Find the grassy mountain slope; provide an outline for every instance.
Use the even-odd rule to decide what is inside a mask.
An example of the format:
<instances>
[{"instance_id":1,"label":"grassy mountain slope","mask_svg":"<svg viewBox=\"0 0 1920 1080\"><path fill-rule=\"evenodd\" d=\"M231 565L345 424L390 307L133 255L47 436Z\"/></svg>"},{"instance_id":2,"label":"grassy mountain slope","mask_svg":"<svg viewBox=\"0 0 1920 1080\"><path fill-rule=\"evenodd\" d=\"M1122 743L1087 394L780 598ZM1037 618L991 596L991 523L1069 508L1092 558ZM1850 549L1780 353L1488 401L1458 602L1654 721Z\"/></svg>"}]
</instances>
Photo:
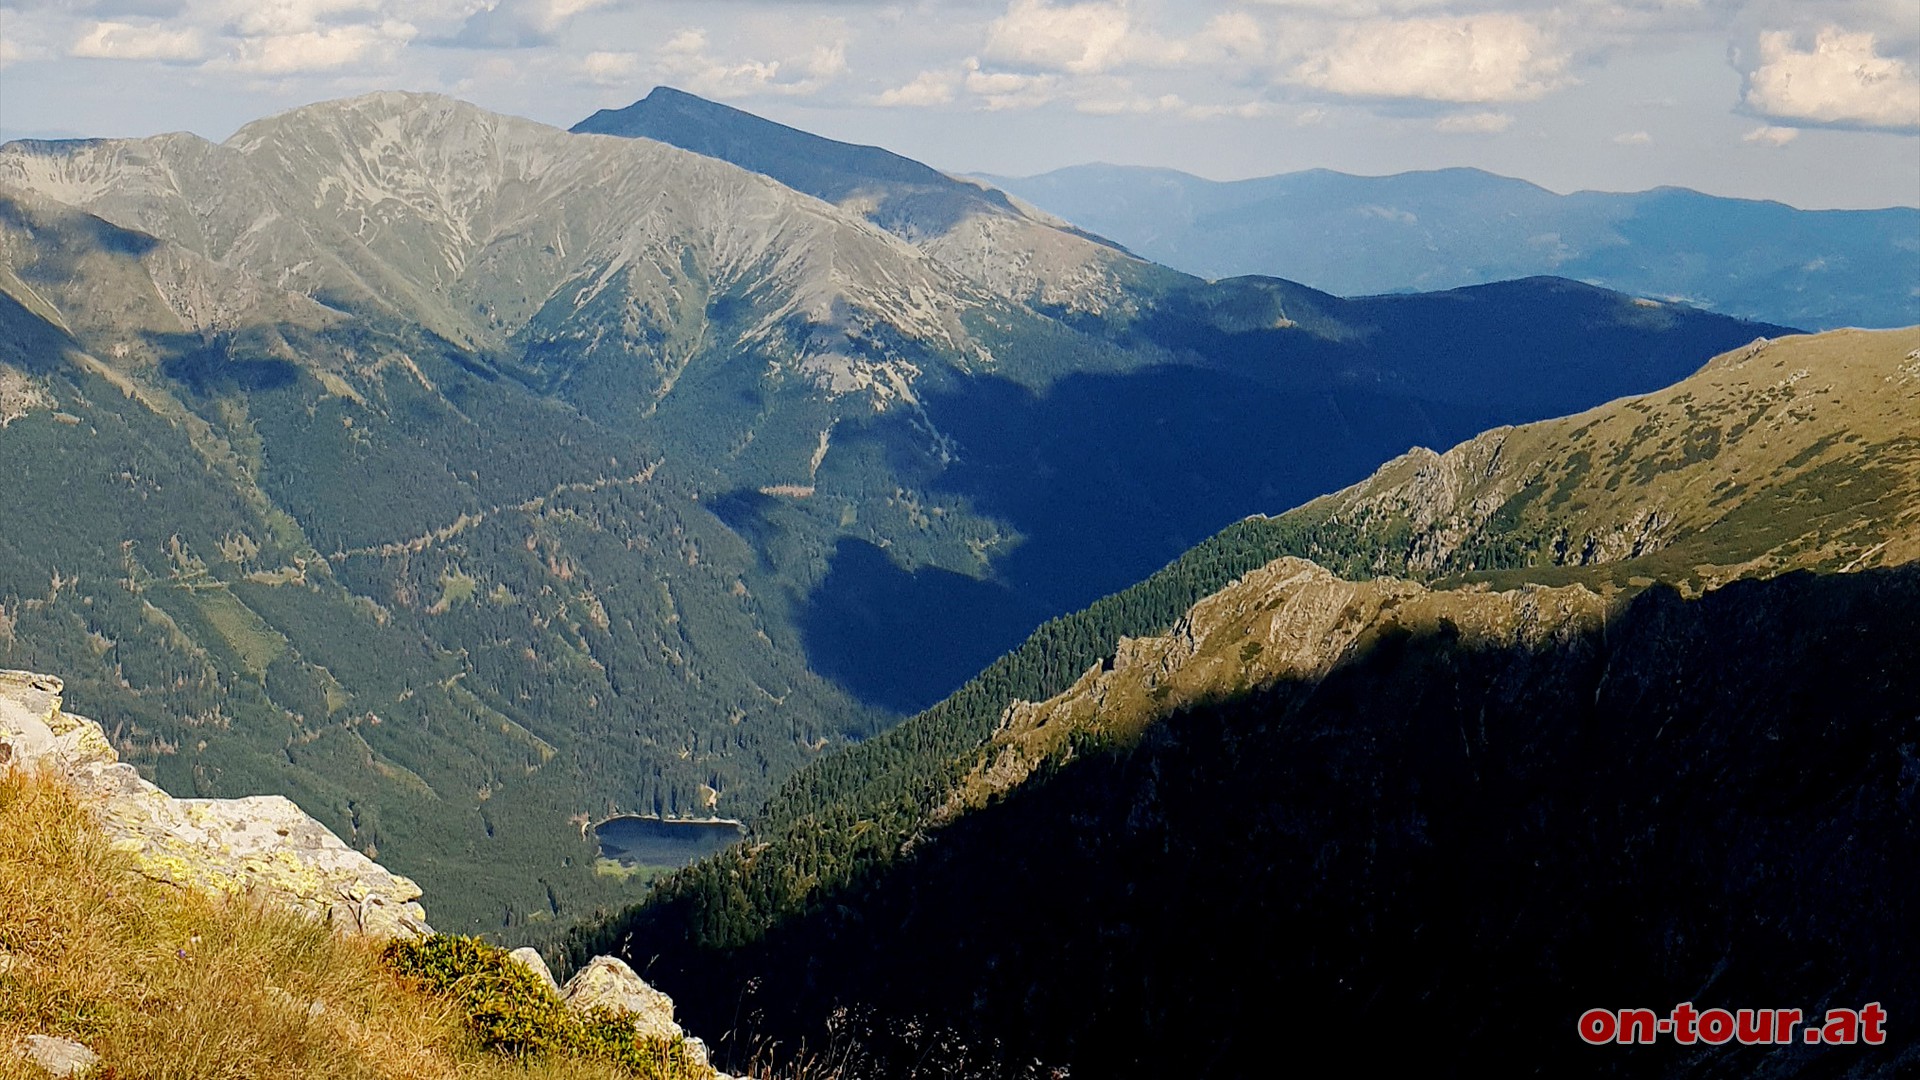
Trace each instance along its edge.
<instances>
[{"instance_id":1,"label":"grassy mountain slope","mask_svg":"<svg viewBox=\"0 0 1920 1080\"><path fill-rule=\"evenodd\" d=\"M1171 267L1210 277L1256 274L1278 275L1345 295L1444 288L1545 273L1589 281L1638 295L1682 299L1713 310L1821 329L1845 326L1890 327L1920 322L1920 302L1906 288L1920 271L1920 208L1810 212L1775 203L1713 197L1677 187L1627 194L1580 192L1562 196L1525 182L1464 168L1364 178L1319 169L1221 184L1171 170L1088 165L1028 178L984 177L986 181Z\"/></svg>"},{"instance_id":2,"label":"grassy mountain slope","mask_svg":"<svg viewBox=\"0 0 1920 1080\"><path fill-rule=\"evenodd\" d=\"M1501 639L1493 665L1454 685L1454 707L1470 709L1483 688L1519 714L1556 715L1558 693L1595 700L1578 682L1501 666L1507 652L1593 657L1597 628L1666 609L1668 599L1632 599L1655 579L1671 577L1693 593L1733 578L1800 569L1860 571L1910 560L1917 499L1909 446L1920 406L1913 370L1920 330L1795 337L1727 354L1670 390L1614 403L1578 417L1492 433L1444 455L1410 454L1364 484L1277 517L1245 520L1138 585L1046 627L938 707L850 751L827 757L789 782L757 822L760 845L725 855L674 878L651 903L603 929L602 943L633 935L633 954L657 956L660 980L695 995L718 964L743 979L777 970L789 981L770 998L776 1013L794 1000L882 1003L900 984L837 982L819 965L786 966L841 941L850 950L842 970L853 971L901 940L877 935L902 897L946 895L916 875L942 863L946 835L967 835L968 810L1023 796L1022 779L1035 776L1033 802L1101 837L1101 810L1075 818L1070 797L1050 798L1047 778L1098 746L1154 735L1177 706L1206 709L1264 685L1298 684L1307 695L1353 657L1341 644L1392 641L1403 620L1418 640L1438 640L1430 665L1448 666L1451 635ZM1571 592L1485 594L1483 583L1431 594L1407 584L1347 585L1321 574L1298 622L1279 616L1286 590L1241 602L1273 581L1234 582L1282 555L1306 556L1353 578L1485 576L1484 552L1502 588L1542 580ZM1891 627L1911 578L1882 576L1857 589ZM1734 612L1756 595L1764 612L1826 587L1808 583L1712 601ZM1123 757L1112 766L1114 814L1153 767ZM1368 695L1357 675L1325 710L1413 699ZM1385 651L1381 678L1409 680L1419 694L1425 668ZM968 1010L929 991L927 1009L958 1023ZM1843 613L1809 639L1825 650L1849 626ZM1659 680L1635 658L1619 677L1652 689ZM1233 613L1224 630L1198 634L1209 607ZM1254 783L1233 797L1257 801L1285 788ZM961 855L952 871L998 882ZM1623 689L1619 717L1644 716ZM1812 703L1813 683L1781 692ZM1643 645L1654 654L1667 643L1656 628ZM1859 673L1873 687L1894 665ZM1784 661L1768 677L1800 678ZM1163 643L1127 642L1174 629ZM966 923L959 902L946 931ZM1756 643L1757 665L1774 664Z\"/></svg>"},{"instance_id":3,"label":"grassy mountain slope","mask_svg":"<svg viewBox=\"0 0 1920 1080\"><path fill-rule=\"evenodd\" d=\"M1695 376L1668 389L1547 423L1492 431L1440 455L1418 450L1390 464L1364 484L1317 501L1297 512L1359 534L1397 537L1373 565L1379 571L1454 574L1511 568L1561 567L1559 575L1524 571L1529 578L1592 578L1576 568L1630 563L1640 575L1707 588L1733 578L1799 567L1841 571L1920 559L1920 330L1884 332L1847 331L1756 344L1718 358Z\"/></svg>"}]
</instances>

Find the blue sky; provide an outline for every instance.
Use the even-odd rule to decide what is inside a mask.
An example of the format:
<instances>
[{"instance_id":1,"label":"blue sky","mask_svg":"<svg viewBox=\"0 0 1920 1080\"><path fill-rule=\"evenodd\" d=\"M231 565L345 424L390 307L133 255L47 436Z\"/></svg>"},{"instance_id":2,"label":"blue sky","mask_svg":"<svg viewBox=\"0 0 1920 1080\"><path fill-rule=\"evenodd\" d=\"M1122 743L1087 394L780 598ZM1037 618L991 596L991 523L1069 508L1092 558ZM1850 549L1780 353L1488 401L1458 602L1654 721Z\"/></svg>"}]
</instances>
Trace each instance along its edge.
<instances>
[{"instance_id":1,"label":"blue sky","mask_svg":"<svg viewBox=\"0 0 1920 1080\"><path fill-rule=\"evenodd\" d=\"M1087 161L1170 166L1223 180L1321 166L1368 174L1469 164L1555 187L1623 190L1670 184L1814 207L1920 205L1920 4L1913 0L1144 0L926 0L910 3L703 0L0 0L0 135L137 135L184 129L218 140L249 119L296 105L383 88L437 91L565 127L597 108L626 104L663 82L836 137L881 144L951 170L1024 174Z\"/></svg>"}]
</instances>

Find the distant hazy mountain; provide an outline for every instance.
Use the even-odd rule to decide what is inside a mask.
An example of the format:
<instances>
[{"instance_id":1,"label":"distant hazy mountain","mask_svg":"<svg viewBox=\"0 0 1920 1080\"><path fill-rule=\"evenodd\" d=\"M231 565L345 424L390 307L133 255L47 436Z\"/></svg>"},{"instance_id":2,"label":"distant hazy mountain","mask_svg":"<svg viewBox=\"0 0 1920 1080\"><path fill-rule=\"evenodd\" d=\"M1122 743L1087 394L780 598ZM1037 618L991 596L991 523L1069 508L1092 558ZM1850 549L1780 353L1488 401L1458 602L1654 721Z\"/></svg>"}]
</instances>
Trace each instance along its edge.
<instances>
[{"instance_id":1,"label":"distant hazy mountain","mask_svg":"<svg viewBox=\"0 0 1920 1080\"><path fill-rule=\"evenodd\" d=\"M728 162L657 141L572 134L431 95L376 94L270 116L218 145L190 136L0 146L0 665L64 672L76 709L103 719L127 756L183 794L279 791L421 883L446 928L526 927L603 901L611 890L575 823L620 810L745 813L804 762L940 698L1041 623L1141 577L1230 521L1294 504L1358 479L1393 455L1661 385L1771 328L1546 277L1431 295L1346 301L1271 278L1207 283L1130 256L981 193L943 235L889 233L865 215L899 194L857 148L805 140L820 188L853 150L839 206Z\"/></svg>"},{"instance_id":2,"label":"distant hazy mountain","mask_svg":"<svg viewBox=\"0 0 1920 1080\"><path fill-rule=\"evenodd\" d=\"M1342 295L1437 289L1537 274L1566 276L1642 296L1681 300L1706 309L1813 328L1905 326L1920 321L1920 209L1805 211L1777 203L1715 197L1676 187L1622 195L1587 191L1562 196L1528 183L1466 168L1363 178L1322 169L1221 184L1167 169L1085 165L1027 178L988 177L984 180L1161 263L1210 278L1266 273Z\"/></svg>"}]
</instances>

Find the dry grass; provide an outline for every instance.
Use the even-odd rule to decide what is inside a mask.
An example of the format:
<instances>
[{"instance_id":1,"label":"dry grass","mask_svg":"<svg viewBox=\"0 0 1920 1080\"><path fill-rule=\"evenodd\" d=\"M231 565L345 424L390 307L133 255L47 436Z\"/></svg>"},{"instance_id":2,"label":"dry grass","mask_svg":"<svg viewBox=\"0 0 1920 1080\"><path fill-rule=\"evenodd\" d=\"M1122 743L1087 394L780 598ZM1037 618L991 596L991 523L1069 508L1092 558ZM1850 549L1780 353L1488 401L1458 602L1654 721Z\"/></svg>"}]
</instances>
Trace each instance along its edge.
<instances>
[{"instance_id":1,"label":"dry grass","mask_svg":"<svg viewBox=\"0 0 1920 1080\"><path fill-rule=\"evenodd\" d=\"M44 1076L6 1051L24 1034L48 1034L78 1039L102 1056L101 1080L241 1080L245 1078L460 1080L612 1080L628 1075L611 1064L565 1059L523 1065L482 1051L454 1005L403 984L381 960L377 944L338 937L311 920L239 900L189 893L135 876L92 828L84 809L59 781L14 772L0 778L0 969L0 1079Z\"/></svg>"}]
</instances>

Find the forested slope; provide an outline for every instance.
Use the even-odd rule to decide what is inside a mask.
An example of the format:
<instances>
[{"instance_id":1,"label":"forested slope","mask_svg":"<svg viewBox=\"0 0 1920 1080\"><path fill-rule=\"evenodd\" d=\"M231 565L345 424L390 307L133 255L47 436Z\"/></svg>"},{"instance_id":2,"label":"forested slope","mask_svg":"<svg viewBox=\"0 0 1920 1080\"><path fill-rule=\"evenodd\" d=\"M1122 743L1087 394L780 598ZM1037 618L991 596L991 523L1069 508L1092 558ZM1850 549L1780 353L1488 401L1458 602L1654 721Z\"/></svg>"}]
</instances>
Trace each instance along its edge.
<instances>
[{"instance_id":1,"label":"forested slope","mask_svg":"<svg viewBox=\"0 0 1920 1080\"><path fill-rule=\"evenodd\" d=\"M1353 661L1385 686L1404 680L1405 690L1371 697L1367 679L1343 676L1341 700L1363 710L1442 693L1442 718L1493 699L1517 716L1560 715L1563 701L1587 700L1615 642L1598 627L1653 626L1657 612L1683 611L1682 621L1744 610L1753 643L1724 645L1776 679L1809 732L1848 718L1816 700L1826 677L1768 651L1766 621L1808 604L1808 649L1861 650L1885 625L1896 650L1913 646L1899 612L1912 575L1881 574L1857 585L1816 580L1715 593L1691 607L1663 587L1658 596L1632 597L1661 578L1692 594L1741 578L1801 568L1856 572L1911 560L1917 495L1912 419L1920 413L1919 331L1793 338L1728 354L1673 388L1559 421L1490 434L1444 455L1418 452L1357 487L1274 519L1251 519L1232 527L1134 588L1050 624L943 704L858 748L828 757L788 782L757 822L757 843L688 870L665 885L654 901L582 940L625 941L670 985L692 994L712 970L787 980L768 998L771 1015L799 1001L884 1004L904 997L951 1021L1009 1030L935 988L916 998L899 983L833 974L891 968L865 949L897 950L898 972L912 971L938 932L974 944L978 957L994 956L993 938L922 874L974 875L984 911L1034 893L976 862L990 857L964 840L1005 819L1013 831L1045 829L997 800L1039 806L1083 838L1074 850L1130 868L1093 876L1113 893L1160 879L1123 855L1127 829L1110 820L1162 767L1120 748L1108 765L1065 765L1118 739L1179 740L1157 720L1185 702L1201 732L1182 783L1268 814L1286 783L1241 782L1240 754L1252 753L1233 711L1291 708L1261 698L1263 638L1239 640L1187 691L1148 681L1127 721L1117 721L1104 691L1082 725L1056 726L1038 749L1010 762L1002 741L1021 713L1008 707L1075 690L1138 650L1124 640L1168 631L1190 641L1194 604L1281 555L1305 555L1348 577L1489 578L1507 588L1530 579L1575 586L1590 617L1512 654L1502 645L1486 663L1447 650L1480 585L1434 595L1434 614L1409 626L1426 660L1411 661L1399 645ZM1660 671L1709 670L1712 635L1649 630L1613 679L1648 688L1646 702L1623 690L1600 727L1679 708L1644 665L1668 644L1683 654ZM1873 688L1860 707L1895 724L1885 680L1898 674L1868 649L1860 673L1836 681ZM1301 684L1308 709L1331 725L1342 712L1308 692L1334 670L1337 648ZM1084 812L1051 778L1094 774ZM1047 983L1042 971L994 984L1014 999ZM1727 724L1744 715L1737 682L1718 683ZM1101 976L1073 967L1061 995L1088 994ZM1379 784L1406 782L1398 757L1374 762ZM1046 938L998 924L1015 952ZM922 922L892 905L933 904L946 916ZM1231 876L1207 895L1246 895L1254 886ZM901 918L925 929L908 939L886 936ZM1065 1035L1049 1049L1072 1057L1088 1050ZM1066 853L1039 843L1029 870ZM1173 834L1203 844L1201 817ZM1408 717L1425 739L1448 724ZM1709 718L1698 721L1713 739L1738 744ZM1317 651L1313 636L1267 641ZM1422 681L1453 670L1473 674L1429 686ZM1554 665L1599 663L1577 678ZM1883 754L1892 743L1875 735L1863 753ZM1270 739L1297 735L1249 720ZM973 974L955 980L996 999ZM1353 615L1352 626L1373 627L1377 613ZM1856 601L1875 613L1846 623ZM1542 746L1578 733L1553 729ZM1501 753L1531 754L1527 740ZM1296 812L1321 813L1304 798Z\"/></svg>"}]
</instances>

